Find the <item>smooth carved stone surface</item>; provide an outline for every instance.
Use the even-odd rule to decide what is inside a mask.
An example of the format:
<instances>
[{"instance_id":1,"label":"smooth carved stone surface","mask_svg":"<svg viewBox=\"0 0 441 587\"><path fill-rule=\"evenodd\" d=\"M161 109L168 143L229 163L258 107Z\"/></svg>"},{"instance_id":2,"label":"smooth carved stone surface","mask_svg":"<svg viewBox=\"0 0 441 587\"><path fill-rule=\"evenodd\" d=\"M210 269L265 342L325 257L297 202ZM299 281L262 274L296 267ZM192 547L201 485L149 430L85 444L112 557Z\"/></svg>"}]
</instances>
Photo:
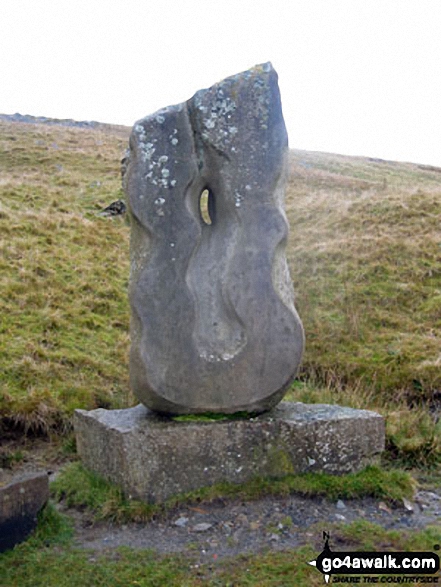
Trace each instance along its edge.
<instances>
[{"instance_id":1,"label":"smooth carved stone surface","mask_svg":"<svg viewBox=\"0 0 441 587\"><path fill-rule=\"evenodd\" d=\"M283 206L288 149L276 73L269 63L226 79L206 90L199 91L188 102L163 109L135 124L130 140L130 153L125 165L124 183L132 219L130 300L132 312L130 370L131 386L138 398L149 408L164 413L234 412L243 410L260 412L269 409L279 402L296 374L303 350L303 329L293 303L293 290L285 255L288 226ZM207 189L211 224L205 223L200 211L200 196Z\"/></svg>"},{"instance_id":2,"label":"smooth carved stone surface","mask_svg":"<svg viewBox=\"0 0 441 587\"><path fill-rule=\"evenodd\" d=\"M177 422L154 413L142 405L124 410L76 410L74 422L78 451L85 466L121 487L126 495L148 502L161 502L172 496L222 482L243 483L257 477L281 477L289 473L320 472L341 474L359 470L375 461L384 449L385 435L383 418L374 412L331 405L308 405L297 403L282 402L273 410L255 418L209 422Z\"/></svg>"},{"instance_id":3,"label":"smooth carved stone surface","mask_svg":"<svg viewBox=\"0 0 441 587\"><path fill-rule=\"evenodd\" d=\"M31 473L23 476L0 488L0 553L13 547L25 539L36 526L37 522L37 515L49 499L49 488L48 475L45 473Z\"/></svg>"}]
</instances>

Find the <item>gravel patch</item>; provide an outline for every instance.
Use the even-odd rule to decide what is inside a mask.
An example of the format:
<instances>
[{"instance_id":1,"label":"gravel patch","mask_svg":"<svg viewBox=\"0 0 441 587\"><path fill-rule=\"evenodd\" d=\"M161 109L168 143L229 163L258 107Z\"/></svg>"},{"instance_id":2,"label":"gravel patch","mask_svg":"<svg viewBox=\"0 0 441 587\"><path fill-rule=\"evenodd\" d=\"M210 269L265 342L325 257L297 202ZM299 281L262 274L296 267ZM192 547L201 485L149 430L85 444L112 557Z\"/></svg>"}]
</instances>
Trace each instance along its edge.
<instances>
[{"instance_id":1,"label":"gravel patch","mask_svg":"<svg viewBox=\"0 0 441 587\"><path fill-rule=\"evenodd\" d=\"M105 551L123 546L139 549L152 549L161 554L189 552L199 557L202 562L245 553L255 553L269 548L278 550L291 549L316 539L320 541L322 531L328 529L330 524L338 522L349 523L361 519L378 524L387 529L419 529L428 525L441 522L441 495L428 491L419 491L413 502L407 502L395 507L374 499L344 500L335 501L319 498L304 498L296 495L280 498L269 497L250 502L228 501L219 501L199 506L180 507L160 519L141 524L134 523L121 525L107 522L93 522L86 513L66 508L60 503L59 509L73 518L75 526L75 543L77 547L99 551Z\"/></svg>"}]
</instances>

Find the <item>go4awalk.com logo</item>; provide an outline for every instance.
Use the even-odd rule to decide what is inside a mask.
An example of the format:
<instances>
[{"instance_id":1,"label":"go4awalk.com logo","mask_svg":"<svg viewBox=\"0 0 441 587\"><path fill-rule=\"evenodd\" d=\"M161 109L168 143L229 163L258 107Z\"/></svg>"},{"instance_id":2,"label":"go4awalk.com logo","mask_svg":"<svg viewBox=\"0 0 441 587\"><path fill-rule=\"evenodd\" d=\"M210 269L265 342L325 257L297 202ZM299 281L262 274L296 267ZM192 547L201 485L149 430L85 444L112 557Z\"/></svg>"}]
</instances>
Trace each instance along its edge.
<instances>
[{"instance_id":1,"label":"go4awalk.com logo","mask_svg":"<svg viewBox=\"0 0 441 587\"><path fill-rule=\"evenodd\" d=\"M330 535L324 531L323 536L325 541L324 550L314 561L308 562L324 575L325 582L329 583L332 577L332 583L373 584L439 584L440 559L437 553L429 552L333 552L329 545Z\"/></svg>"}]
</instances>

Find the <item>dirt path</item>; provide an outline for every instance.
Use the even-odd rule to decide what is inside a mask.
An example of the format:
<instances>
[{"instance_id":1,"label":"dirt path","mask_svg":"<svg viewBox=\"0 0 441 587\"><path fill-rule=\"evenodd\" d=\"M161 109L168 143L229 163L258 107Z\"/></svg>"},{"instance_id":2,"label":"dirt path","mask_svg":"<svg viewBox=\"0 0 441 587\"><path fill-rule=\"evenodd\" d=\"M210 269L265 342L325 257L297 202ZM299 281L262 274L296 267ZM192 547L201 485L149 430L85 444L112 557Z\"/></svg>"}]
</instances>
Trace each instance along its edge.
<instances>
[{"instance_id":1,"label":"dirt path","mask_svg":"<svg viewBox=\"0 0 441 587\"><path fill-rule=\"evenodd\" d=\"M361 519L376 523L388 529L419 529L431 524L441 523L441 494L429 491L419 491L414 502L391 509L383 502L372 499L353 500L332 502L326 499L314 499L291 496L283 498L266 498L250 502L227 501L204 504L199 507L182 507L170 513L164 518L147 523L118 525L104 522L94 523L85 513L67 509L61 504L60 509L75 521L75 543L78 547L101 551L124 546L142 549L153 549L162 554L181 552L190 552L202 562L245 553L255 553L266 548L277 549L294 548L306 543L320 542L323 529L328 531L330 524L337 522L350 522Z\"/></svg>"}]
</instances>

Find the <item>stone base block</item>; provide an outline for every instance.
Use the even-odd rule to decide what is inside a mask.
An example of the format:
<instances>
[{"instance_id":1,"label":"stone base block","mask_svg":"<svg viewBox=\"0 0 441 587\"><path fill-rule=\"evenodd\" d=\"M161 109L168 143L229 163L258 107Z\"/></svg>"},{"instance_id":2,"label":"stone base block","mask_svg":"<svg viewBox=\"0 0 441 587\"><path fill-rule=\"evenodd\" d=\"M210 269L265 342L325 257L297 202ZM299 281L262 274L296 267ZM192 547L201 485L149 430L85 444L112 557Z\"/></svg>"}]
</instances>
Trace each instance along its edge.
<instances>
[{"instance_id":1,"label":"stone base block","mask_svg":"<svg viewBox=\"0 0 441 587\"><path fill-rule=\"evenodd\" d=\"M24 540L36 526L37 522L37 515L49 499L49 485L47 473L32 473L19 477L7 485L0 487L0 553L13 547Z\"/></svg>"},{"instance_id":2,"label":"stone base block","mask_svg":"<svg viewBox=\"0 0 441 587\"><path fill-rule=\"evenodd\" d=\"M290 473L321 472L340 474L357 471L377 460L379 454L384 450L385 434L383 417L374 412L331 405L308 404L283 402L270 412L251 419L227 420L208 422L199 421L179 422L157 415L142 405L124 410L97 409L92 411L76 410L74 421L78 450L84 466L120 486L126 495L148 502L161 502L172 496L221 482L243 483L255 477L280 477Z\"/></svg>"}]
</instances>

